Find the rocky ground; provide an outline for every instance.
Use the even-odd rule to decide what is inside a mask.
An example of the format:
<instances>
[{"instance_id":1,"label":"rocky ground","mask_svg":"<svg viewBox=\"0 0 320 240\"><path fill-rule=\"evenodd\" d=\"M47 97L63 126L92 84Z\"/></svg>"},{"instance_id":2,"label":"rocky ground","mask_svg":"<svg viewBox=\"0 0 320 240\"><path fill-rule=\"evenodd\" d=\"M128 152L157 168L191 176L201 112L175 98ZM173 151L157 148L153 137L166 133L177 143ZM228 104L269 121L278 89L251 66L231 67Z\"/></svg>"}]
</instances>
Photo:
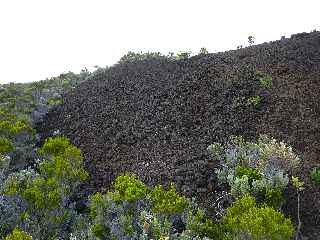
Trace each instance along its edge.
<instances>
[{"instance_id":1,"label":"rocky ground","mask_svg":"<svg viewBox=\"0 0 320 240\"><path fill-rule=\"evenodd\" d=\"M320 32L294 35L287 39L222 53L201 55L178 61L159 59L123 62L105 70L101 70L91 76L91 80L84 82L64 96L62 105L54 108L37 127L44 139L57 129L71 139L84 153L87 168L91 174L90 182L83 188L85 193L106 189L118 174L127 171L136 173L148 184L175 182L179 190L190 196L196 196L203 204L207 203L210 192L217 190L212 165L207 162L206 147L213 142L225 142L230 134L241 135L248 139L256 139L260 133L264 133L290 144L303 159L300 173L306 186L302 196L302 210L303 234L311 239L317 239L320 234L320 195L319 188L310 182L310 170L320 162ZM296 217L296 194L289 189L287 193L289 200L285 207L286 213ZM262 76L272 77L272 87L263 87L260 81ZM258 97L256 104L249 100Z\"/></svg>"}]
</instances>

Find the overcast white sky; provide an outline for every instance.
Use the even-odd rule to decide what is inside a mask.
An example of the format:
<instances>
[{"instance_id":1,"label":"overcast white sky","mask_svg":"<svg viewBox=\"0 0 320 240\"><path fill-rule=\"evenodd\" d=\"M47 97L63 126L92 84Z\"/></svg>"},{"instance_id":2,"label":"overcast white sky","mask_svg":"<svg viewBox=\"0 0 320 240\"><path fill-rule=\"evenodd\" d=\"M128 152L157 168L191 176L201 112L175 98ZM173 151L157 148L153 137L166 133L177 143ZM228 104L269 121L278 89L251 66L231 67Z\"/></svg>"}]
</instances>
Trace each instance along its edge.
<instances>
[{"instance_id":1,"label":"overcast white sky","mask_svg":"<svg viewBox=\"0 0 320 240\"><path fill-rule=\"evenodd\" d=\"M78 72L85 67L91 68L95 65L104 66L113 64L124 54L129 51L159 51L163 53L182 51L198 52L201 47L205 47L211 52L235 49L238 45L246 44L248 35L254 35L257 43L279 39L284 35L288 38L292 33L309 32L315 29L320 30L320 0L270 0L266 1L252 0L195 0L191 1L185 0L93 0L0 0L0 83L11 82L23 82L40 80L68 71Z\"/></svg>"}]
</instances>

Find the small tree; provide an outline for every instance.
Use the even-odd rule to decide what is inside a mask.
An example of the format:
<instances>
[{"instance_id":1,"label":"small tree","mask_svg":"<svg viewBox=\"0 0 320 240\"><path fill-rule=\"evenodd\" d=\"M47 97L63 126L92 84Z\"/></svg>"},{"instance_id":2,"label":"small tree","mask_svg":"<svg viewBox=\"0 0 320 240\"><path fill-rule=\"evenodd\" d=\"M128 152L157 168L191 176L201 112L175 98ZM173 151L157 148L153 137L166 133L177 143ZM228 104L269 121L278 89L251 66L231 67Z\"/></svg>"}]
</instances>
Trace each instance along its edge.
<instances>
[{"instance_id":1,"label":"small tree","mask_svg":"<svg viewBox=\"0 0 320 240\"><path fill-rule=\"evenodd\" d=\"M248 42L251 47L254 43L255 41L255 38L254 37L250 35L249 37L248 35Z\"/></svg>"},{"instance_id":2,"label":"small tree","mask_svg":"<svg viewBox=\"0 0 320 240\"><path fill-rule=\"evenodd\" d=\"M298 224L296 232L294 239L297 240L298 240L300 235L301 235L301 225L302 225L300 217L300 192L305 189L303 188L304 182L302 181L297 177L292 176L291 180L292 184L296 190L297 194L297 212Z\"/></svg>"}]
</instances>

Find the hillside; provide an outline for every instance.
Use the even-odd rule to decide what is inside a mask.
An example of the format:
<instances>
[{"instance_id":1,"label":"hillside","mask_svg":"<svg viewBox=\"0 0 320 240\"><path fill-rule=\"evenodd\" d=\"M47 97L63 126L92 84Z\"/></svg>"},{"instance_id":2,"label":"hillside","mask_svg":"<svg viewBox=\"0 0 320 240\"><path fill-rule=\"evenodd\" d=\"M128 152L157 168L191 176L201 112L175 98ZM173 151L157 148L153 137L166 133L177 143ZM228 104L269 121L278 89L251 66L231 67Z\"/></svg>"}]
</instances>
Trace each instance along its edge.
<instances>
[{"instance_id":1,"label":"hillside","mask_svg":"<svg viewBox=\"0 0 320 240\"><path fill-rule=\"evenodd\" d=\"M162 58L152 58L139 61L131 61L121 62L110 68L98 72L63 96L63 104L56 107L46 115L45 120L36 127L44 139L57 130L71 139L71 141L83 151L85 158L85 165L91 176L89 183L83 186L83 192L91 192L108 188L117 175L127 171L137 173L145 183L152 184L174 182L179 190L189 196L196 196L205 206L213 190L219 191L212 166L208 165L207 146L215 142L226 142L230 135L240 135L249 140L255 140L261 134L266 134L290 144L303 160L300 173L303 177L306 187L302 196L302 213L303 233L311 238L319 235L320 217L320 197L319 188L311 183L309 176L311 169L320 164L320 32L314 32L307 34L298 34L286 39L221 53L200 55L178 61ZM286 193L290 200L285 207L286 213L296 216L294 191L289 189ZM261 79L273 80L271 84L262 84Z\"/></svg>"}]
</instances>

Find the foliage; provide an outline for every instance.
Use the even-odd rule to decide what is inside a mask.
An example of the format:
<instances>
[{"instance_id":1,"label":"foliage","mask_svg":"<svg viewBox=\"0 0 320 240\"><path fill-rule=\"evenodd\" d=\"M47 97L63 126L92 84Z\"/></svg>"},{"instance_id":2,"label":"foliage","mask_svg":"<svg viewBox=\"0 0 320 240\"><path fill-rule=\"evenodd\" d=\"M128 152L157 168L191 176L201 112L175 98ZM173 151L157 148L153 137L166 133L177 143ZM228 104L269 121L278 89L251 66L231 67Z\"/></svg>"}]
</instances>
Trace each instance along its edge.
<instances>
[{"instance_id":1,"label":"foliage","mask_svg":"<svg viewBox=\"0 0 320 240\"><path fill-rule=\"evenodd\" d=\"M284 197L282 192L280 189L276 189L272 188L270 189L266 189L264 193L264 201L266 205L272 207L276 209L279 209L282 205L284 202Z\"/></svg>"},{"instance_id":2,"label":"foliage","mask_svg":"<svg viewBox=\"0 0 320 240\"><path fill-rule=\"evenodd\" d=\"M260 84L264 89L269 90L272 88L273 84L273 80L271 76L267 74L260 71L256 71L256 75L258 79Z\"/></svg>"},{"instance_id":3,"label":"foliage","mask_svg":"<svg viewBox=\"0 0 320 240\"><path fill-rule=\"evenodd\" d=\"M313 168L313 170L311 172L311 179L315 184L320 185L320 169L318 168Z\"/></svg>"},{"instance_id":4,"label":"foliage","mask_svg":"<svg viewBox=\"0 0 320 240\"><path fill-rule=\"evenodd\" d=\"M167 56L164 55L159 52L150 52L142 53L144 52L137 53L130 51L128 53L121 57L119 62L121 63L124 62L133 62L146 60L151 59L167 59Z\"/></svg>"},{"instance_id":5,"label":"foliage","mask_svg":"<svg viewBox=\"0 0 320 240\"><path fill-rule=\"evenodd\" d=\"M255 40L256 39L252 36L248 36L248 42L250 46L254 44Z\"/></svg>"},{"instance_id":6,"label":"foliage","mask_svg":"<svg viewBox=\"0 0 320 240\"><path fill-rule=\"evenodd\" d=\"M239 166L236 169L236 176L240 178L242 178L245 174L248 178L249 183L252 187L252 182L256 180L261 180L262 176L261 175L257 169L247 167Z\"/></svg>"},{"instance_id":7,"label":"foliage","mask_svg":"<svg viewBox=\"0 0 320 240\"><path fill-rule=\"evenodd\" d=\"M0 238L3 238L17 227L29 233L36 239L49 239L55 236L63 238L74 216L70 203L70 198L76 188L88 175L83 168L82 156L80 150L70 145L65 145L63 151L58 154L52 155L44 150L42 158L35 153L35 131L32 127L47 111L52 106L47 106L53 99L56 103L60 101L63 92L74 87L80 82L85 80L90 73L84 71L80 74L66 73L54 78L38 82L22 84L16 83L0 85L0 147L1 151L0 158ZM53 146L58 149L57 143ZM19 171L12 172L13 168ZM37 163L31 168L34 163Z\"/></svg>"},{"instance_id":8,"label":"foliage","mask_svg":"<svg viewBox=\"0 0 320 240\"><path fill-rule=\"evenodd\" d=\"M199 55L205 55L209 53L207 49L203 47L202 47L199 52Z\"/></svg>"},{"instance_id":9,"label":"foliage","mask_svg":"<svg viewBox=\"0 0 320 240\"><path fill-rule=\"evenodd\" d=\"M0 239L8 234L17 226L18 226L21 221L21 214L26 210L26 206L24 201L17 197L13 197L0 195Z\"/></svg>"},{"instance_id":10,"label":"foliage","mask_svg":"<svg viewBox=\"0 0 320 240\"><path fill-rule=\"evenodd\" d=\"M67 204L71 195L82 181L86 179L87 174L83 168L83 158L80 150L71 144L69 140L63 137L49 138L39 151L47 158L39 162L37 173L33 170L26 171L26 170L11 174L5 182L4 191L7 196L17 197L26 203L26 209L22 216L24 216L19 225L38 239L48 239L56 237L60 234L64 223L70 221L70 211Z\"/></svg>"},{"instance_id":11,"label":"foliage","mask_svg":"<svg viewBox=\"0 0 320 240\"><path fill-rule=\"evenodd\" d=\"M49 106L53 106L57 105L62 104L62 102L61 98L49 98L47 102L47 103Z\"/></svg>"},{"instance_id":12,"label":"foliage","mask_svg":"<svg viewBox=\"0 0 320 240\"><path fill-rule=\"evenodd\" d=\"M215 170L219 184L228 184L231 189L231 193L235 198L240 197L246 194L253 194L259 201L263 201L273 207L277 206L280 207L283 202L282 192L288 184L289 180L287 174L292 172L298 167L300 160L298 156L293 152L292 148L283 143L275 140L264 135L261 135L256 143L247 142L241 137L231 137L229 142L224 145L217 143L212 144L208 148L209 153L214 160L220 160L221 168Z\"/></svg>"},{"instance_id":13,"label":"foliage","mask_svg":"<svg viewBox=\"0 0 320 240\"><path fill-rule=\"evenodd\" d=\"M110 239L114 238L121 239L127 238L146 239L177 239L194 238L199 239L203 237L213 236L221 230L219 226L209 219L205 217L204 212L186 198L177 193L173 185L166 191L161 185L147 190L145 185L141 185L141 183L136 176L125 174L117 177L114 184L114 191L106 194L96 193L90 197L90 215L93 221L92 230L93 234L100 239ZM140 192L144 194L133 194L134 198L128 197L129 188L134 192ZM120 190L124 194L119 194ZM117 197L114 198L115 191ZM140 189L135 191L131 189Z\"/></svg>"},{"instance_id":14,"label":"foliage","mask_svg":"<svg viewBox=\"0 0 320 240\"><path fill-rule=\"evenodd\" d=\"M187 52L178 52L176 55L176 59L178 60L182 60L187 59L191 56L191 52L189 51Z\"/></svg>"},{"instance_id":15,"label":"foliage","mask_svg":"<svg viewBox=\"0 0 320 240\"><path fill-rule=\"evenodd\" d=\"M23 132L32 133L34 133L34 130L31 128L26 120L21 119L21 120L12 121L4 120L0 121L0 132L6 136L10 136L19 134Z\"/></svg>"},{"instance_id":16,"label":"foliage","mask_svg":"<svg viewBox=\"0 0 320 240\"><path fill-rule=\"evenodd\" d=\"M14 148L12 141L9 139L4 137L0 137L0 154L4 154L12 151Z\"/></svg>"},{"instance_id":17,"label":"foliage","mask_svg":"<svg viewBox=\"0 0 320 240\"><path fill-rule=\"evenodd\" d=\"M115 201L118 202L126 201L130 202L134 202L141 198L145 197L147 190L146 186L134 175L132 174L124 174L126 175L121 175L116 178L114 185L114 192L109 192L110 197Z\"/></svg>"},{"instance_id":18,"label":"foliage","mask_svg":"<svg viewBox=\"0 0 320 240\"><path fill-rule=\"evenodd\" d=\"M215 223L210 219L205 217L205 212L202 210L195 208L189 208L189 211L187 223L187 229L195 234L192 235L202 237L200 238L208 237L212 239L222 239L224 236L224 232L223 227L221 224Z\"/></svg>"},{"instance_id":19,"label":"foliage","mask_svg":"<svg viewBox=\"0 0 320 240\"><path fill-rule=\"evenodd\" d=\"M271 76L266 75L262 75L260 79L259 80L261 85L266 89L271 89L273 85L273 80Z\"/></svg>"},{"instance_id":20,"label":"foliage","mask_svg":"<svg viewBox=\"0 0 320 240\"><path fill-rule=\"evenodd\" d=\"M175 54L174 53L170 53L167 55L163 55L162 53L158 52L144 52L146 53L141 52L137 53L130 51L129 52L120 58L119 63L133 62L149 60L155 59L153 60L162 60L173 61L186 59L190 57L191 56L191 52L179 52ZM203 47L202 51L206 50Z\"/></svg>"},{"instance_id":21,"label":"foliage","mask_svg":"<svg viewBox=\"0 0 320 240\"><path fill-rule=\"evenodd\" d=\"M15 228L11 234L7 236L6 237L4 240L32 240L33 238L29 235L23 231L17 228Z\"/></svg>"},{"instance_id":22,"label":"foliage","mask_svg":"<svg viewBox=\"0 0 320 240\"><path fill-rule=\"evenodd\" d=\"M247 105L251 105L257 107L255 106L259 106L261 103L262 99L259 95L255 96L252 96L247 99Z\"/></svg>"},{"instance_id":23,"label":"foliage","mask_svg":"<svg viewBox=\"0 0 320 240\"><path fill-rule=\"evenodd\" d=\"M237 200L234 204L227 209L227 214L223 219L223 223L226 230L228 236L232 239L241 239L264 240L262 239L280 240L291 239L294 233L294 229L290 219L286 219L283 214L276 210L270 207L258 207L255 201L254 197L248 196L250 195L246 195L241 198Z\"/></svg>"},{"instance_id":24,"label":"foliage","mask_svg":"<svg viewBox=\"0 0 320 240\"><path fill-rule=\"evenodd\" d=\"M171 185L168 191L165 191L161 185L158 185L150 192L148 196L150 200L153 205L153 212L158 213L173 214L178 213L182 213L187 206L188 205L188 201L185 197L178 194L175 189L174 185Z\"/></svg>"},{"instance_id":25,"label":"foliage","mask_svg":"<svg viewBox=\"0 0 320 240\"><path fill-rule=\"evenodd\" d=\"M304 189L303 184L304 186L304 182L299 179L299 177L293 176L292 175L291 180L293 185L296 189L298 191L302 191Z\"/></svg>"},{"instance_id":26,"label":"foliage","mask_svg":"<svg viewBox=\"0 0 320 240\"><path fill-rule=\"evenodd\" d=\"M291 179L292 184L295 189L296 189L297 197L297 213L298 223L295 235L295 240L301 239L300 238L301 232L301 228L302 224L300 214L300 194L303 189L304 191L304 186L303 188L304 182L299 179L299 177L292 176Z\"/></svg>"}]
</instances>

